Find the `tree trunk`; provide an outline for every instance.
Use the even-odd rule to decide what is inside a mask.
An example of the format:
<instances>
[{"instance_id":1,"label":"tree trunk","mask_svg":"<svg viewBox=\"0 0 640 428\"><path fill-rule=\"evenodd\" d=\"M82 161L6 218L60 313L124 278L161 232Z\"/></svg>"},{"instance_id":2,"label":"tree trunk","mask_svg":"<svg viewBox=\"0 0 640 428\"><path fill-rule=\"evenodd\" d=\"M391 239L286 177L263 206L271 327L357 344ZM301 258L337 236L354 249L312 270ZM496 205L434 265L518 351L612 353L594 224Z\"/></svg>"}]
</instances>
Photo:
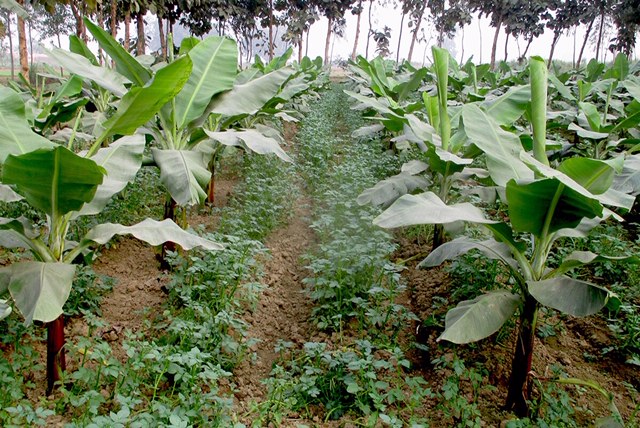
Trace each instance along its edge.
<instances>
[{"instance_id":1,"label":"tree trunk","mask_svg":"<svg viewBox=\"0 0 640 428\"><path fill-rule=\"evenodd\" d=\"M548 68L550 69L551 67L555 49L558 40L560 36L560 32L555 32L550 51L550 53L548 61Z\"/></svg>"},{"instance_id":2,"label":"tree trunk","mask_svg":"<svg viewBox=\"0 0 640 428\"><path fill-rule=\"evenodd\" d=\"M274 48L273 43L274 39L273 32L273 1L271 0L269 2L269 27L268 31L269 39L269 47L268 51L269 55L269 61L273 60L274 54Z\"/></svg>"},{"instance_id":3,"label":"tree trunk","mask_svg":"<svg viewBox=\"0 0 640 428\"><path fill-rule=\"evenodd\" d=\"M96 15L97 21L97 25L104 30L105 29L103 15L103 10L100 3L97 3L97 11ZM103 65L105 59L104 57L104 53L101 47L99 45L98 50L98 55L99 65Z\"/></svg>"},{"instance_id":4,"label":"tree trunk","mask_svg":"<svg viewBox=\"0 0 640 428\"><path fill-rule=\"evenodd\" d=\"M136 18L137 26L137 35L136 54L137 56L145 55L145 49L146 41L144 27L144 16L146 12L142 8L138 13Z\"/></svg>"},{"instance_id":5,"label":"tree trunk","mask_svg":"<svg viewBox=\"0 0 640 428\"><path fill-rule=\"evenodd\" d=\"M362 10L362 0L358 0L358 11L356 27L356 32L355 37L354 44L351 56L352 61L355 61L357 53L357 49L360 33L361 18Z\"/></svg>"},{"instance_id":6,"label":"tree trunk","mask_svg":"<svg viewBox=\"0 0 640 428\"><path fill-rule=\"evenodd\" d=\"M57 319L46 324L47 328L47 395L51 394L54 388L56 382L60 381L62 377L62 372L66 370L66 365L65 350L64 346L65 342L64 331L64 315L60 315Z\"/></svg>"},{"instance_id":7,"label":"tree trunk","mask_svg":"<svg viewBox=\"0 0 640 428\"><path fill-rule=\"evenodd\" d=\"M579 69L580 65L587 42L591 31L593 26L594 20L591 20L587 29L580 51L576 64L576 69Z\"/></svg>"},{"instance_id":8,"label":"tree trunk","mask_svg":"<svg viewBox=\"0 0 640 428\"><path fill-rule=\"evenodd\" d=\"M7 12L6 19L6 31L8 36L9 42L10 63L11 67L11 79L14 80L15 78L15 67L14 58L13 39L11 29L11 15Z\"/></svg>"},{"instance_id":9,"label":"tree trunk","mask_svg":"<svg viewBox=\"0 0 640 428\"><path fill-rule=\"evenodd\" d=\"M408 62L411 62L414 48L417 40L418 34L419 31L421 26L422 20L427 3L426 0L423 4L412 35L412 38L407 58Z\"/></svg>"},{"instance_id":10,"label":"tree trunk","mask_svg":"<svg viewBox=\"0 0 640 428\"><path fill-rule=\"evenodd\" d=\"M302 33L300 39L298 42L298 63L300 64L302 60L303 56L303 46Z\"/></svg>"},{"instance_id":11,"label":"tree trunk","mask_svg":"<svg viewBox=\"0 0 640 428\"><path fill-rule=\"evenodd\" d=\"M401 44L402 38L403 26L406 13L403 12L400 25L399 36L398 44L397 46L396 63L399 63L400 51Z\"/></svg>"},{"instance_id":12,"label":"tree trunk","mask_svg":"<svg viewBox=\"0 0 640 428\"><path fill-rule=\"evenodd\" d=\"M495 64L496 50L499 33L501 26L502 22L502 18L500 18L496 27L492 48L491 59L490 66L492 70L495 68Z\"/></svg>"},{"instance_id":13,"label":"tree trunk","mask_svg":"<svg viewBox=\"0 0 640 428\"><path fill-rule=\"evenodd\" d=\"M464 55L464 48L465 36L464 23L461 28L462 35L461 40L461 46L460 65L464 64L463 63Z\"/></svg>"},{"instance_id":14,"label":"tree trunk","mask_svg":"<svg viewBox=\"0 0 640 428\"><path fill-rule=\"evenodd\" d=\"M163 20L161 16L157 16L158 24L159 36L161 47L161 58L164 60L168 59L167 58L167 42L164 30Z\"/></svg>"},{"instance_id":15,"label":"tree trunk","mask_svg":"<svg viewBox=\"0 0 640 428\"><path fill-rule=\"evenodd\" d=\"M305 47L305 56L308 56L309 42L309 37L310 27L309 27L306 32Z\"/></svg>"},{"instance_id":16,"label":"tree trunk","mask_svg":"<svg viewBox=\"0 0 640 428\"><path fill-rule=\"evenodd\" d=\"M529 380L529 373L531 372L538 307L538 303L532 296L527 296L520 317L520 322L516 345L512 362L512 369L509 382L508 393L506 401L505 408L512 411L519 417L527 417L529 413L528 403L531 393L531 383Z\"/></svg>"},{"instance_id":17,"label":"tree trunk","mask_svg":"<svg viewBox=\"0 0 640 428\"><path fill-rule=\"evenodd\" d=\"M69 2L73 14L76 21L76 36L80 38L82 38L83 32L83 27L82 14L76 5L75 2Z\"/></svg>"},{"instance_id":18,"label":"tree trunk","mask_svg":"<svg viewBox=\"0 0 640 428\"><path fill-rule=\"evenodd\" d=\"M111 3L110 17L111 21L111 34L114 39L116 39L117 35L117 0L112 0Z\"/></svg>"},{"instance_id":19,"label":"tree trunk","mask_svg":"<svg viewBox=\"0 0 640 428\"><path fill-rule=\"evenodd\" d=\"M365 56L368 61L368 56L370 43L370 39L372 34L372 5L374 0L370 0L369 8L368 13L368 21L369 25L367 39L365 55Z\"/></svg>"},{"instance_id":20,"label":"tree trunk","mask_svg":"<svg viewBox=\"0 0 640 428\"><path fill-rule=\"evenodd\" d=\"M123 48L127 51L131 50L130 49L130 26L131 16L129 11L128 10L125 14L124 23L124 33Z\"/></svg>"},{"instance_id":21,"label":"tree trunk","mask_svg":"<svg viewBox=\"0 0 640 428\"><path fill-rule=\"evenodd\" d=\"M478 19L478 21L479 33L478 31L479 37L479 60L478 64L482 64L482 50L483 46L482 39L482 31L483 29L481 25L480 19Z\"/></svg>"},{"instance_id":22,"label":"tree trunk","mask_svg":"<svg viewBox=\"0 0 640 428\"><path fill-rule=\"evenodd\" d=\"M17 18L18 39L19 49L19 56L21 68L21 72L25 77L25 78L29 79L29 60L27 48L26 32L25 23L24 19L19 16ZM24 5L24 0L19 0L19 4Z\"/></svg>"},{"instance_id":23,"label":"tree trunk","mask_svg":"<svg viewBox=\"0 0 640 428\"><path fill-rule=\"evenodd\" d=\"M533 37L529 39L523 55L523 58L526 58L526 56L531 45L533 38Z\"/></svg>"},{"instance_id":24,"label":"tree trunk","mask_svg":"<svg viewBox=\"0 0 640 428\"><path fill-rule=\"evenodd\" d=\"M507 62L508 58L508 43L510 35L507 31L506 35L504 49L504 62Z\"/></svg>"},{"instance_id":25,"label":"tree trunk","mask_svg":"<svg viewBox=\"0 0 640 428\"><path fill-rule=\"evenodd\" d=\"M600 25L599 32L596 49L596 60L599 60L599 56L602 39L603 35L604 25L604 19L605 15L603 10L600 16Z\"/></svg>"},{"instance_id":26,"label":"tree trunk","mask_svg":"<svg viewBox=\"0 0 640 428\"><path fill-rule=\"evenodd\" d=\"M32 25L31 21L28 21L28 25L29 45L29 56L30 68L34 67L33 66L34 60L33 41L32 30Z\"/></svg>"},{"instance_id":27,"label":"tree trunk","mask_svg":"<svg viewBox=\"0 0 640 428\"><path fill-rule=\"evenodd\" d=\"M327 32L325 46L325 53L324 57L325 65L329 65L329 52L330 46L331 34L333 19L334 18L330 17L328 19Z\"/></svg>"}]
</instances>

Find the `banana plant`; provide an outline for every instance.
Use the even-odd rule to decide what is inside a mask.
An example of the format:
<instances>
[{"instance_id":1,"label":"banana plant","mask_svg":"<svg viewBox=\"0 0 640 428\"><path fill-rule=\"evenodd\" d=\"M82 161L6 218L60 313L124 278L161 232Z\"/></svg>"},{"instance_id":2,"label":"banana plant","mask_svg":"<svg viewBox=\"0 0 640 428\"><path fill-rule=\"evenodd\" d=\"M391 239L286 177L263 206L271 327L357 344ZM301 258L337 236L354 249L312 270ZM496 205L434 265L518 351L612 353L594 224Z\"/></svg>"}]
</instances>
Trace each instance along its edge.
<instances>
[{"instance_id":1,"label":"banana plant","mask_svg":"<svg viewBox=\"0 0 640 428\"><path fill-rule=\"evenodd\" d=\"M531 96L531 124L533 131L533 156L524 150L518 137L504 130L488 115L475 104L465 105L462 114L466 134L486 155L489 174L495 183L504 187L509 222L487 218L481 209L469 203L447 204L433 192L403 196L374 220L375 224L387 228L424 224L448 224L461 221L476 224L485 230L487 237L483 240L460 237L437 248L421 263L420 267L433 267L476 248L489 258L501 261L511 272L513 285L460 303L446 314L445 328L439 339L461 344L481 340L498 331L503 324L517 313L520 319L514 353L506 407L520 416L527 415L531 389L530 375L538 310L543 305L574 316L586 316L598 312L614 296L608 289L567 275L573 269L588 264L614 260L635 263L640 262L637 256L620 259L581 251L573 252L555 269L549 263L549 256L559 238L567 236L584 237L592 227L605 217L618 216L607 207L611 206L629 210L635 198L610 188L621 162L584 158L565 159L557 168L550 167L546 154L546 113L547 67L541 58L535 57L530 62Z\"/></svg>"},{"instance_id":2,"label":"banana plant","mask_svg":"<svg viewBox=\"0 0 640 428\"><path fill-rule=\"evenodd\" d=\"M445 49L433 47L434 69L437 96L431 96L426 92L422 92L424 121L415 114L405 114L407 123L404 128L404 135L407 141L414 143L424 154L426 162L418 163L412 162L404 165L400 174L382 181L372 188L367 190L358 198L358 202L387 206L401 195L420 189L426 190L429 183L435 188L440 199L446 204L450 201L456 187L460 181L467 181L473 177L488 178L486 169L471 167L473 153L477 151L468 141L461 120L461 106L449 109L449 73L450 65L455 62ZM514 122L525 112L529 99L529 86L519 86L511 89L499 97L488 97L481 103L483 114L492 114L502 126ZM444 239L444 227L436 224L433 237L433 249L441 245ZM430 174L429 180L417 175L424 172ZM419 169L415 169L419 165L423 166Z\"/></svg>"},{"instance_id":3,"label":"banana plant","mask_svg":"<svg viewBox=\"0 0 640 428\"><path fill-rule=\"evenodd\" d=\"M64 329L63 308L72 286L75 270L74 261L87 250L106 243L117 235L131 235L152 245L159 245L168 241L176 243L186 249L198 246L217 251L223 246L182 230L171 220L158 221L147 219L138 224L129 226L109 223L96 225L77 243L66 239L70 224L77 216L98 214L112 197L132 181L141 165L145 143L143 135L133 135L120 138L107 147L79 154L52 142L32 131L26 119L24 104L19 95L4 87L0 92L0 120L3 124L0 134L0 162L2 166L2 191L0 195L5 201L13 201L23 198L34 208L46 213L46 228L39 229L23 218L0 218L0 240L5 247L22 247L31 253L33 260L17 262L0 270L0 296L8 291L27 324L40 320L47 325L48 337L47 374L49 392L60 378L60 373L64 368ZM135 129L148 120L149 112L132 110L123 117L116 115L106 129L124 134L127 129ZM3 300L0 311L4 317L8 312L7 304ZM139 92L160 84L162 78ZM170 95L175 89L167 85L165 91ZM173 79L174 84L180 85L180 79ZM121 109L125 104L127 98L123 98ZM173 71L180 72L178 68L168 68Z\"/></svg>"},{"instance_id":4,"label":"banana plant","mask_svg":"<svg viewBox=\"0 0 640 428\"><path fill-rule=\"evenodd\" d=\"M155 81L164 69L177 63L186 62L192 65L185 83L170 100L150 100L157 104L156 113L148 118L144 131L152 136L154 141L151 151L155 163L160 169L162 182L167 187L171 200L168 206L178 205L183 206L201 203L205 200L212 175L209 167L215 150L210 147L213 142L203 129L209 127L215 132L223 117L235 117L255 113L279 92L282 85L294 71L287 68L280 68L252 79L237 73L237 46L233 40L221 37L209 37L202 41L192 38L183 40L178 58L171 57L168 65L151 68L141 63L127 52L104 30L85 19L86 26L100 45L115 63L115 70L109 70L121 77L129 88L120 102L120 109L126 97L131 97L147 86L149 81ZM264 136L269 142L268 148L280 149L276 140ZM93 73L85 73L84 76L100 84ZM97 149L100 137L91 149ZM145 99L137 98L143 106ZM262 152L270 152L262 145ZM247 144L243 146L251 149L253 145Z\"/></svg>"}]
</instances>

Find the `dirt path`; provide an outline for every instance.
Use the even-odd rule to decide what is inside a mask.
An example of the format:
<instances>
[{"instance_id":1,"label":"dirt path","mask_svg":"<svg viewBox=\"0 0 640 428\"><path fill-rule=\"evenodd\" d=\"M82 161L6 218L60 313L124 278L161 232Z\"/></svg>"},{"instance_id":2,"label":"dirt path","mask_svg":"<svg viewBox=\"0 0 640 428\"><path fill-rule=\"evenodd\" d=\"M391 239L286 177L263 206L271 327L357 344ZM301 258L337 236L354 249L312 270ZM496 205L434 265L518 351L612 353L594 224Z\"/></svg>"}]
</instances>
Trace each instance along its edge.
<instances>
[{"instance_id":1,"label":"dirt path","mask_svg":"<svg viewBox=\"0 0 640 428\"><path fill-rule=\"evenodd\" d=\"M306 273L300 262L301 257L313 241L313 231L309 228L308 219L310 213L308 201L301 197L294 203L294 213L287 225L273 232L265 244L269 248L271 256L265 263L265 274L263 281L267 287L263 292L257 308L246 320L251 323L247 336L260 340L252 349L255 353L255 358L248 357L235 371L234 380L237 386L236 394L238 414L244 414L249 410L252 402L260 402L266 395L266 388L261 381L269 376L277 355L273 350L279 340L292 342L299 346L308 340L314 328L309 321L311 305L303 290L302 280Z\"/></svg>"}]
</instances>

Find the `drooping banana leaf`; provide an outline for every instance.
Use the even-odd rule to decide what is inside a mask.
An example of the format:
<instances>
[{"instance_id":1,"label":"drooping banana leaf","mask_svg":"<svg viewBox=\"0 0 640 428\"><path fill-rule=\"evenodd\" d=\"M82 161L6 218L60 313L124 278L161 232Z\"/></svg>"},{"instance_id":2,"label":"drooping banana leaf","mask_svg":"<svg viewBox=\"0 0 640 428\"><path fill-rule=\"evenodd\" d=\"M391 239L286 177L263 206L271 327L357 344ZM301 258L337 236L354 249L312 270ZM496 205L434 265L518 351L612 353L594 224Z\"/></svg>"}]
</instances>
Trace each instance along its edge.
<instances>
[{"instance_id":1,"label":"drooping banana leaf","mask_svg":"<svg viewBox=\"0 0 640 428\"><path fill-rule=\"evenodd\" d=\"M498 331L506 321L512 317L521 302L520 296L504 290L487 293L470 300L461 302L454 308L448 311L445 320L445 330L437 340L446 340L458 344L474 342L485 338Z\"/></svg>"}]
</instances>

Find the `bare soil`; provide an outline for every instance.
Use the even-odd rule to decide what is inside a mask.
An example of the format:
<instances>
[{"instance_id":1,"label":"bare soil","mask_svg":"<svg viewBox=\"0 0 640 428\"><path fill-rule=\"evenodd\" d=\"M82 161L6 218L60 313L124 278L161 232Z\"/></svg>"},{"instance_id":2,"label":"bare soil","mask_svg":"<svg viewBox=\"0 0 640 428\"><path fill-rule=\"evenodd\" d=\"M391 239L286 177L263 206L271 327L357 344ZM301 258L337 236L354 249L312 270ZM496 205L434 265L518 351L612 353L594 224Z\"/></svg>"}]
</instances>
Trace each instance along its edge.
<instances>
[{"instance_id":1,"label":"bare soil","mask_svg":"<svg viewBox=\"0 0 640 428\"><path fill-rule=\"evenodd\" d=\"M246 318L250 325L248 336L259 340L251 351L255 352L252 358L248 358L234 371L234 379L237 385L236 398L236 405L240 414L245 413L250 409L252 402L260 402L266 395L266 387L261 382L269 376L277 355L274 350L278 341L287 341L299 346L310 340L315 330L309 319L312 304L304 293L303 279L306 273L299 260L314 240L313 231L308 227L309 207L307 201L300 198L295 204L293 214L289 223L284 227L274 232L266 241L266 245L269 250L270 257L265 264L265 274L262 281L266 286L255 311Z\"/></svg>"}]
</instances>

